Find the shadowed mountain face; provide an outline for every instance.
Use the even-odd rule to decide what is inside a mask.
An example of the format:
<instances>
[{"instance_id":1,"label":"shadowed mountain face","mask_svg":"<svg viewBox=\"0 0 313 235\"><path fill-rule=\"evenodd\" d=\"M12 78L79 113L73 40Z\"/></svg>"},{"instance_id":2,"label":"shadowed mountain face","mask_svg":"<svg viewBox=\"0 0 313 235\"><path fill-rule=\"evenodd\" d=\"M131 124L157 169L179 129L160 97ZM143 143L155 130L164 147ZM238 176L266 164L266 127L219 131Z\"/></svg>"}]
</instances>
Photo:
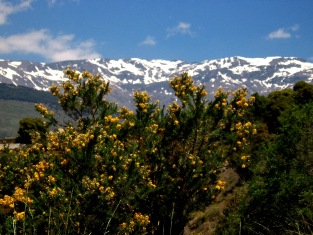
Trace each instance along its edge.
<instances>
[{"instance_id":1,"label":"shadowed mountain face","mask_svg":"<svg viewBox=\"0 0 313 235\"><path fill-rule=\"evenodd\" d=\"M296 82L302 80L312 84L313 78L313 63L306 62L298 58L284 57L251 58L237 57L231 57L214 60L209 60L198 63L189 63L182 61L150 60L134 59L121 59L117 60L103 59L67 61L52 63L39 63L27 61L12 61L0 60L0 83L5 83L28 87L38 90L43 90L48 91L50 86L54 83L60 83L66 79L62 71L69 67L73 68L81 72L86 69L91 72L100 74L104 79L109 80L113 91L108 98L122 105L132 105L132 100L133 92L138 89L147 91L154 99L158 99L165 104L174 99L173 93L169 86L169 80L183 72L188 72L193 78L196 84L204 84L211 97L220 85L226 90L234 90L240 87L246 87L250 93L258 92L261 94L266 94L272 91L292 87Z\"/></svg>"}]
</instances>

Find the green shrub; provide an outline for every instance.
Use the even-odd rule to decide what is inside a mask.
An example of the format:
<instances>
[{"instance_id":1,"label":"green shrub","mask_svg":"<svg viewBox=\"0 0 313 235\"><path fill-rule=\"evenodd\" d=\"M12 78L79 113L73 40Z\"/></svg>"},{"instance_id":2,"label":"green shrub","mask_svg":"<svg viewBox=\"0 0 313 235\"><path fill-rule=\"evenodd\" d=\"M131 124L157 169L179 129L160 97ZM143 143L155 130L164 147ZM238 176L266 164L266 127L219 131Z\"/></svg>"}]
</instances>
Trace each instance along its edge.
<instances>
[{"instance_id":1,"label":"green shrub","mask_svg":"<svg viewBox=\"0 0 313 235\"><path fill-rule=\"evenodd\" d=\"M256 132L254 125L245 120L245 111L254 102L254 97L246 98L247 94L246 89L240 89L234 92L225 92L220 88L215 94L215 99L210 102L205 99L207 94L204 87L195 85L187 72L169 82L179 100L164 108L157 102L152 103L151 98L145 91L134 92L135 112L107 101L103 98L110 92L109 84L97 75L93 75L86 71L80 74L70 69L65 72L69 79L60 86L52 86L51 90L54 96L58 96L60 105L71 120L66 126L59 126L54 114L41 104L37 104L36 108L47 120L47 124L56 126L54 130L47 133L45 145L40 142L40 134L34 135L34 141L31 145L15 152L12 150L7 153L1 153L0 184L0 233L7 233L13 230L30 234L97 234L101 233L118 234L180 234L183 230L190 212L209 204L224 187L225 182L218 179L219 172L226 167L246 168L249 164L249 137Z\"/></svg>"},{"instance_id":2,"label":"green shrub","mask_svg":"<svg viewBox=\"0 0 313 235\"><path fill-rule=\"evenodd\" d=\"M42 140L43 141L44 141L46 133L48 130L48 129L44 122L39 118L30 118L26 117L28 118L23 118L19 123L20 126L19 127L17 141L19 143L27 144L31 144L32 140L32 133L35 132L39 133Z\"/></svg>"},{"instance_id":3,"label":"green shrub","mask_svg":"<svg viewBox=\"0 0 313 235\"><path fill-rule=\"evenodd\" d=\"M226 234L230 231L236 231L238 234L240 227L238 221L240 221L241 228L241 232L245 234L312 234L313 228L312 200L313 190L313 126L313 103L308 103L290 107L290 112L284 112L279 118L281 125L278 135L269 140L263 140L262 146L256 154L252 163L253 178L248 182L248 192L239 199L235 209L229 211L224 221L220 226L220 234ZM233 223L233 218L238 218L237 223Z\"/></svg>"}]
</instances>

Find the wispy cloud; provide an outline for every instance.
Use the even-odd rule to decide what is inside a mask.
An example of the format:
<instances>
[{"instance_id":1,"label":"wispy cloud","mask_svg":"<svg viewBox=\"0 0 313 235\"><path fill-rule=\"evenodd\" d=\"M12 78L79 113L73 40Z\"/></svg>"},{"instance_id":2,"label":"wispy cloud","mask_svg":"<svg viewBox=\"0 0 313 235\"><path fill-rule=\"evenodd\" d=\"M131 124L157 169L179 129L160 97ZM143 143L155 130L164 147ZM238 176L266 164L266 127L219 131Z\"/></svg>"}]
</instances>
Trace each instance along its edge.
<instances>
[{"instance_id":1,"label":"wispy cloud","mask_svg":"<svg viewBox=\"0 0 313 235\"><path fill-rule=\"evenodd\" d=\"M7 18L12 14L29 9L33 0L21 0L20 3L15 5L5 0L0 0L0 25L7 23Z\"/></svg>"},{"instance_id":2,"label":"wispy cloud","mask_svg":"<svg viewBox=\"0 0 313 235\"><path fill-rule=\"evenodd\" d=\"M55 36L51 35L47 29L41 29L43 30L33 31L28 33L12 35L7 37L0 37L0 53L4 54L15 53L35 54L39 55L43 57L49 61L55 61L72 60L94 58L101 57L101 55L95 51L95 43L91 40L83 41L78 43L74 41L75 36L71 34L67 34Z\"/></svg>"},{"instance_id":3,"label":"wispy cloud","mask_svg":"<svg viewBox=\"0 0 313 235\"><path fill-rule=\"evenodd\" d=\"M194 34L191 30L191 24L189 23L183 22L179 22L175 27L171 28L170 27L167 31L167 37L176 36L174 35L180 34L185 35L194 36Z\"/></svg>"},{"instance_id":4,"label":"wispy cloud","mask_svg":"<svg viewBox=\"0 0 313 235\"><path fill-rule=\"evenodd\" d=\"M63 3L65 1L55 0L46 0L48 1L48 5L51 7L55 5L55 4L59 2ZM80 0L70 0L68 1L79 3Z\"/></svg>"},{"instance_id":5,"label":"wispy cloud","mask_svg":"<svg viewBox=\"0 0 313 235\"><path fill-rule=\"evenodd\" d=\"M299 30L300 26L297 24L294 25L290 27L289 26L290 30L294 31L294 32Z\"/></svg>"},{"instance_id":6,"label":"wispy cloud","mask_svg":"<svg viewBox=\"0 0 313 235\"><path fill-rule=\"evenodd\" d=\"M140 43L140 45L142 45L153 46L157 44L157 42L154 37L150 36L147 36L145 40Z\"/></svg>"},{"instance_id":7,"label":"wispy cloud","mask_svg":"<svg viewBox=\"0 0 313 235\"><path fill-rule=\"evenodd\" d=\"M49 6L53 6L56 2L58 0L48 0L48 2Z\"/></svg>"},{"instance_id":8,"label":"wispy cloud","mask_svg":"<svg viewBox=\"0 0 313 235\"><path fill-rule=\"evenodd\" d=\"M267 37L269 39L285 39L293 37L298 37L298 35L295 35L295 31L296 33L299 29L301 27L297 24L294 25L286 28L280 28L270 33L269 34Z\"/></svg>"}]
</instances>

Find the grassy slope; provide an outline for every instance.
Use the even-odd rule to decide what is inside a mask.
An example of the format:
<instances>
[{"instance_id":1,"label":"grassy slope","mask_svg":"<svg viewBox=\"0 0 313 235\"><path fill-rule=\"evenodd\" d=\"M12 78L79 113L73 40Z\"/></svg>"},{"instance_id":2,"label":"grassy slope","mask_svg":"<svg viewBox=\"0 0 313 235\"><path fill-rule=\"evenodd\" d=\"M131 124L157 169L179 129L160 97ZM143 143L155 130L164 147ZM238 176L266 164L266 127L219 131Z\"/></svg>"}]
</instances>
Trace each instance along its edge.
<instances>
[{"instance_id":1,"label":"grassy slope","mask_svg":"<svg viewBox=\"0 0 313 235\"><path fill-rule=\"evenodd\" d=\"M8 137L16 137L19 126L19 122L22 118L29 117L41 117L35 110L34 105L36 103L42 103L49 104L55 106L57 105L57 98L52 96L50 92L39 91L31 88L26 87L0 83L0 139Z\"/></svg>"},{"instance_id":2,"label":"grassy slope","mask_svg":"<svg viewBox=\"0 0 313 235\"><path fill-rule=\"evenodd\" d=\"M224 217L224 211L233 206L236 200L245 189L245 186L241 186L241 187L237 185L240 180L238 175L235 170L230 168L220 174L221 180L226 181L226 185L224 190L219 194L214 202L202 211L197 211L191 214L189 222L185 228L184 235L209 235L214 234L217 228L219 223L221 222ZM240 226L238 223L238 227Z\"/></svg>"},{"instance_id":3,"label":"grassy slope","mask_svg":"<svg viewBox=\"0 0 313 235\"><path fill-rule=\"evenodd\" d=\"M28 102L19 101L11 100L0 100L0 140L1 138L10 137L16 137L19 126L19 122L22 118L27 117L40 117L40 114L36 112L34 107L34 103Z\"/></svg>"}]
</instances>

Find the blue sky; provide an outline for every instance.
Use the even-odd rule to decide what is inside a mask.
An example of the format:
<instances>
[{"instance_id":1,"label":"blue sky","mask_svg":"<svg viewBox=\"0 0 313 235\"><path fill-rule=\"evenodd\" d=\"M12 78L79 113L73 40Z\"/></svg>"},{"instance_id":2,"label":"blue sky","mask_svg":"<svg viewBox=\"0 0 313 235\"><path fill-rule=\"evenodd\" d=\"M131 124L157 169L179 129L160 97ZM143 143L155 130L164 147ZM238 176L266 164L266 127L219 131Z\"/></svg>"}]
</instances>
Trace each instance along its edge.
<instances>
[{"instance_id":1,"label":"blue sky","mask_svg":"<svg viewBox=\"0 0 313 235\"><path fill-rule=\"evenodd\" d=\"M286 56L299 57L313 62L313 0L0 0L0 59L19 60L28 60L46 62L92 58L122 59L127 58L182 60L189 62L200 62L204 60L236 56L253 57Z\"/></svg>"}]
</instances>

